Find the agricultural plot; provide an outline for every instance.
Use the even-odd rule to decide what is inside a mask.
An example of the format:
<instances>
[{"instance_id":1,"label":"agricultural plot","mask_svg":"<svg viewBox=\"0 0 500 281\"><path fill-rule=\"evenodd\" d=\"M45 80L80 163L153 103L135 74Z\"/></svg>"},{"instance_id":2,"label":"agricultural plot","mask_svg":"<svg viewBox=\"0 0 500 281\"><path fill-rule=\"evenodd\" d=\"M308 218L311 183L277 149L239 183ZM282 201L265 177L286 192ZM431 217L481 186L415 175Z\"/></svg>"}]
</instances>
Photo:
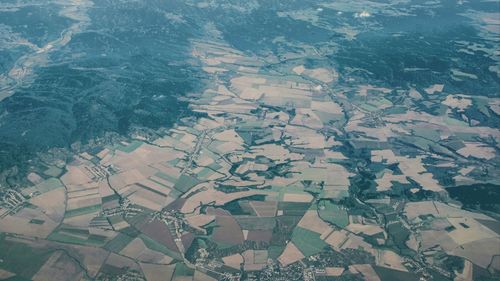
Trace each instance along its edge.
<instances>
[{"instance_id":1,"label":"agricultural plot","mask_svg":"<svg viewBox=\"0 0 500 281\"><path fill-rule=\"evenodd\" d=\"M0 256L3 261L0 267L2 269L12 273L22 278L29 280L37 273L51 255L52 254L45 249L40 249L32 248L25 244L18 242L8 241L3 234L0 238L2 242L0 245Z\"/></svg>"},{"instance_id":2,"label":"agricultural plot","mask_svg":"<svg viewBox=\"0 0 500 281\"><path fill-rule=\"evenodd\" d=\"M169 20L158 32L180 30L196 25L197 31L178 37L174 44L190 46L184 54L193 56L180 63L151 59L149 48L143 54L154 67L175 66L176 71L155 75L140 67L135 73L144 73L141 83L163 82L152 97L132 101L118 113L161 125L123 128L130 136L112 135L66 146L72 148L50 151L32 165L19 193L8 181L19 176L6 173L9 187L0 191L0 277L33 280L77 280L84 279L170 281L257 280L464 280L498 278L500 241L496 211L500 135L497 126L500 103L491 89L498 83L494 69L498 58L491 46L495 41L467 42L464 33L479 38L492 31L490 14L471 14L477 4L487 11L492 5L470 1L459 6L440 3L407 6L389 1L331 1L327 3L280 3L278 7L268 1L249 1L243 4L234 1L180 2L163 14L164 2L145 5ZM187 107L169 129L146 104L149 99L164 109L164 90L187 84L182 75L204 82L177 101ZM388 34L382 29L397 16L409 15L417 22L451 17L456 6L467 7L454 22L454 32L427 32L427 22L416 39L405 30ZM64 8L71 11L71 19L94 20L87 13L106 10L100 2L90 8L84 2ZM125 18L133 19L142 34L133 41L164 44L143 37L150 30L139 28L144 22L153 23L160 19L135 20L134 11L114 2L125 11ZM453 188L466 188L463 183L473 186L473 191L450 197ZM189 14L218 15L206 21L189 18ZM228 30L225 14L229 10L236 20ZM461 23L469 18L475 27L463 32ZM469 68L479 61L483 64L475 75ZM132 121L122 116L115 122L124 126ZM129 92L146 94L143 84ZM123 63L119 71L127 74L130 63ZM108 47L113 36L99 38ZM163 84L171 74L180 79ZM119 75L110 85L126 79ZM447 62L436 49L449 55ZM468 54L463 62L458 62L461 54ZM89 92L102 87L89 85ZM29 242L13 242L21 237ZM377 34L364 34L376 28Z\"/></svg>"},{"instance_id":3,"label":"agricultural plot","mask_svg":"<svg viewBox=\"0 0 500 281\"><path fill-rule=\"evenodd\" d=\"M349 223L348 215L346 211L339 206L328 200L323 200L318 203L318 214L322 220L326 221L332 224L342 228L346 227Z\"/></svg>"},{"instance_id":4,"label":"agricultural plot","mask_svg":"<svg viewBox=\"0 0 500 281\"><path fill-rule=\"evenodd\" d=\"M327 245L324 241L320 239L320 234L297 226L292 234L292 241L304 256L310 256L318 253L322 251Z\"/></svg>"}]
</instances>

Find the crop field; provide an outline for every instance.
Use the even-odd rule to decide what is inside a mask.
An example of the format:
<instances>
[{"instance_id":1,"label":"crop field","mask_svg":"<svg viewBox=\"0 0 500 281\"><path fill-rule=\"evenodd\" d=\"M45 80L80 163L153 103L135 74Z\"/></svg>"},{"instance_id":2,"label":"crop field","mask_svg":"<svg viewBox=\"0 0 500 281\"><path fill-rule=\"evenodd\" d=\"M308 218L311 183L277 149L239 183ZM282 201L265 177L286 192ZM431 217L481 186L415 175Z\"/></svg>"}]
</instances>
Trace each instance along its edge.
<instances>
[{"instance_id":1,"label":"crop field","mask_svg":"<svg viewBox=\"0 0 500 281\"><path fill-rule=\"evenodd\" d=\"M51 255L51 253L45 249L36 249L22 243L9 241L6 240L4 235L0 235L0 257L3 261L0 265L1 268L16 274L20 277L30 280L44 264Z\"/></svg>"},{"instance_id":2,"label":"crop field","mask_svg":"<svg viewBox=\"0 0 500 281\"><path fill-rule=\"evenodd\" d=\"M309 256L313 255L322 251L327 245L324 241L320 239L320 235L319 234L303 228L298 227L293 230L292 236L292 241L296 246L305 256Z\"/></svg>"}]
</instances>

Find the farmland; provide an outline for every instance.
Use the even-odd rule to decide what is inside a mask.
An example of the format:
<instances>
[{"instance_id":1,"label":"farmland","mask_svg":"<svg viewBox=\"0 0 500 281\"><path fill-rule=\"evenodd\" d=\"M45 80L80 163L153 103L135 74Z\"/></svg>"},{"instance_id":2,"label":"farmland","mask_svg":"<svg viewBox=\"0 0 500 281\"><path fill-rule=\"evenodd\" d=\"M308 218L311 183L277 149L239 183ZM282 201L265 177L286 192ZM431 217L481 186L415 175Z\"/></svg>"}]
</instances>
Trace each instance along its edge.
<instances>
[{"instance_id":1,"label":"farmland","mask_svg":"<svg viewBox=\"0 0 500 281\"><path fill-rule=\"evenodd\" d=\"M54 119L64 119L70 107L80 122L52 122L65 128L46 132L72 131L59 140L62 144L85 131L89 137L38 153L28 164L0 172L0 280L34 280L247 281L264 280L495 280L500 278L500 223L498 189L500 178L500 109L496 21L490 3L435 1L403 4L398 1L223 1L190 1L147 1L133 6L125 1L76 1L57 13L82 23L61 34L90 28L66 43L77 49L86 46L84 38L98 36L93 45L103 46L88 59L70 66L73 72L98 73L97 79L52 81L62 89L75 84L88 94L126 92L126 97L97 98L91 109L85 109L86 97L76 98L79 105L59 104ZM22 70L41 67L45 62L58 57L76 60L90 55L83 50L60 54L60 44L49 57L41 54L53 47L36 47L20 40L36 52L25 56L4 79L18 77L24 91L40 90L40 99L53 91L22 84ZM89 22L105 19L106 4L120 6L119 17L100 29ZM10 111L0 114L1 129L13 115L20 119L16 95L6 99ZM0 30L12 37L0 37L0 47L22 36L0 23ZM132 14L137 16L130 30L119 27ZM0 15L22 8L1 4ZM117 60L116 53L123 49L128 61ZM49 147L56 137L39 138ZM24 133L33 141L35 133L29 128ZM162 52L143 48L140 44L155 46ZM172 55L184 58L178 61L164 60ZM31 107L45 102L27 99ZM187 86L186 78L202 85ZM163 41L176 33L179 40ZM63 95L65 102L74 102L69 96ZM147 56L147 67L139 64Z\"/></svg>"}]
</instances>

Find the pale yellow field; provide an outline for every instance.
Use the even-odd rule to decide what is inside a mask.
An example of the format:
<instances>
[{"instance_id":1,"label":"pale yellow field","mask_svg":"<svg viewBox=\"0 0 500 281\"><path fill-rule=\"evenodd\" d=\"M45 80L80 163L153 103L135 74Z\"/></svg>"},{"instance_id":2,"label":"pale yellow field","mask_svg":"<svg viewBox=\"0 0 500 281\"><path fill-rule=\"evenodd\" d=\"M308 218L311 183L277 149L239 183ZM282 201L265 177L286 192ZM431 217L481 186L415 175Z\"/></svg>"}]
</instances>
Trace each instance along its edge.
<instances>
[{"instance_id":1,"label":"pale yellow field","mask_svg":"<svg viewBox=\"0 0 500 281\"><path fill-rule=\"evenodd\" d=\"M433 85L425 89L425 91L429 94L433 94L438 93L443 91L444 87L444 85L442 84L436 84L434 85Z\"/></svg>"},{"instance_id":2,"label":"pale yellow field","mask_svg":"<svg viewBox=\"0 0 500 281\"><path fill-rule=\"evenodd\" d=\"M479 240L465 244L455 248L451 253L451 254L463 257L478 265L483 268L487 268L491 262L492 258L497 255L500 251L500 240L497 236L497 238L491 238Z\"/></svg>"},{"instance_id":3,"label":"pale yellow field","mask_svg":"<svg viewBox=\"0 0 500 281\"><path fill-rule=\"evenodd\" d=\"M240 269L240 263L241 265L244 261L243 256L239 254L236 254L228 256L222 258L224 264L228 266L236 269Z\"/></svg>"},{"instance_id":4,"label":"pale yellow field","mask_svg":"<svg viewBox=\"0 0 500 281\"><path fill-rule=\"evenodd\" d=\"M392 171L386 169L384 172L383 176L380 178L376 179L377 187L377 191L387 191L391 189L394 182L404 183L403 184L409 183L405 175L394 175Z\"/></svg>"},{"instance_id":5,"label":"pale yellow field","mask_svg":"<svg viewBox=\"0 0 500 281\"><path fill-rule=\"evenodd\" d=\"M472 157L488 160L492 159L496 157L496 152L495 148L487 146L484 144L476 142L464 142L465 145L466 146L456 151L458 153L465 157L474 156Z\"/></svg>"},{"instance_id":6,"label":"pale yellow field","mask_svg":"<svg viewBox=\"0 0 500 281\"><path fill-rule=\"evenodd\" d=\"M51 218L55 222L60 222L64 216L66 200L65 196L65 192L64 188L58 188L37 196L30 199L30 203L37 206L44 211L47 216Z\"/></svg>"},{"instance_id":7,"label":"pale yellow field","mask_svg":"<svg viewBox=\"0 0 500 281\"><path fill-rule=\"evenodd\" d=\"M448 95L444 101L442 102L443 104L448 106L448 107L457 109L461 111L463 111L472 105L472 101L469 97L462 95Z\"/></svg>"},{"instance_id":8,"label":"pale yellow field","mask_svg":"<svg viewBox=\"0 0 500 281\"><path fill-rule=\"evenodd\" d=\"M307 193L285 193L283 197L283 201L286 202L311 202L313 199L312 195L311 195Z\"/></svg>"},{"instance_id":9,"label":"pale yellow field","mask_svg":"<svg viewBox=\"0 0 500 281\"><path fill-rule=\"evenodd\" d=\"M332 276L336 277L341 276L345 269L342 267L326 267L325 269L327 277L328 276Z\"/></svg>"},{"instance_id":10,"label":"pale yellow field","mask_svg":"<svg viewBox=\"0 0 500 281\"><path fill-rule=\"evenodd\" d=\"M286 266L302 259L305 258L305 257L295 245L291 242L289 242L286 247L285 249L278 259L278 260L282 266Z\"/></svg>"},{"instance_id":11,"label":"pale yellow field","mask_svg":"<svg viewBox=\"0 0 500 281\"><path fill-rule=\"evenodd\" d=\"M447 220L456 228L448 233L449 235L457 244L462 245L474 241L491 238L498 237L500 236L493 231L479 223L472 218L451 218L451 217ZM463 226L462 224L468 226L468 228Z\"/></svg>"},{"instance_id":12,"label":"pale yellow field","mask_svg":"<svg viewBox=\"0 0 500 281\"><path fill-rule=\"evenodd\" d=\"M361 233L372 236L381 232L384 232L384 229L378 225L374 224L363 224L351 223L345 228L352 232L357 234Z\"/></svg>"},{"instance_id":13,"label":"pale yellow field","mask_svg":"<svg viewBox=\"0 0 500 281\"><path fill-rule=\"evenodd\" d=\"M396 270L403 271L407 272L408 271L404 265L402 264L403 260L399 255L392 251L386 250L375 250L376 252L375 259L376 257L376 264L380 266L387 267Z\"/></svg>"},{"instance_id":14,"label":"pale yellow field","mask_svg":"<svg viewBox=\"0 0 500 281\"><path fill-rule=\"evenodd\" d=\"M318 215L317 211L315 210L308 210L299 222L297 226L301 227L308 230L313 231L321 235L322 234L326 232L330 232L331 228L328 223L324 222Z\"/></svg>"},{"instance_id":15,"label":"pale yellow field","mask_svg":"<svg viewBox=\"0 0 500 281\"><path fill-rule=\"evenodd\" d=\"M473 281L473 264L468 260L464 260L464 266L462 272L459 272L455 271L456 276L455 279L457 281Z\"/></svg>"},{"instance_id":16,"label":"pale yellow field","mask_svg":"<svg viewBox=\"0 0 500 281\"><path fill-rule=\"evenodd\" d=\"M354 265L350 265L348 269L352 272L356 272L361 273L364 279L364 280L369 281L381 281L381 280L376 273L372 266L368 264L358 264Z\"/></svg>"},{"instance_id":17,"label":"pale yellow field","mask_svg":"<svg viewBox=\"0 0 500 281\"><path fill-rule=\"evenodd\" d=\"M240 198L247 197L254 195L267 195L270 193L268 191L258 190L251 190L239 192L227 193L215 190L213 187L206 183L202 183L201 186L206 186L206 190L200 192L188 198L181 209L181 213L182 212L186 214L192 212L200 206L200 203L207 204L213 202L216 206L220 206L226 204L226 203Z\"/></svg>"},{"instance_id":18,"label":"pale yellow field","mask_svg":"<svg viewBox=\"0 0 500 281\"><path fill-rule=\"evenodd\" d=\"M15 274L3 269L0 269L0 280L6 280L10 278L11 277L15 276Z\"/></svg>"},{"instance_id":19,"label":"pale yellow field","mask_svg":"<svg viewBox=\"0 0 500 281\"><path fill-rule=\"evenodd\" d=\"M0 232L4 232L25 235L42 238L46 238L57 226L59 222L55 222L49 217L40 210L38 209L33 209L25 208L20 211L14 215L9 215L3 218L0 218ZM42 224L30 223L32 219L42 220L45 222Z\"/></svg>"},{"instance_id":20,"label":"pale yellow field","mask_svg":"<svg viewBox=\"0 0 500 281\"><path fill-rule=\"evenodd\" d=\"M213 215L200 214L198 215L188 216L186 217L186 221L192 226L198 229L199 229L203 226L211 222L215 219L215 216Z\"/></svg>"},{"instance_id":21,"label":"pale yellow field","mask_svg":"<svg viewBox=\"0 0 500 281\"><path fill-rule=\"evenodd\" d=\"M348 232L347 232L344 230L340 230L338 231L333 231L324 241L331 246L336 250L340 250L340 249L348 239Z\"/></svg>"},{"instance_id":22,"label":"pale yellow field","mask_svg":"<svg viewBox=\"0 0 500 281\"><path fill-rule=\"evenodd\" d=\"M193 281L216 281L218 280L214 278L199 270L196 270L193 277Z\"/></svg>"}]
</instances>

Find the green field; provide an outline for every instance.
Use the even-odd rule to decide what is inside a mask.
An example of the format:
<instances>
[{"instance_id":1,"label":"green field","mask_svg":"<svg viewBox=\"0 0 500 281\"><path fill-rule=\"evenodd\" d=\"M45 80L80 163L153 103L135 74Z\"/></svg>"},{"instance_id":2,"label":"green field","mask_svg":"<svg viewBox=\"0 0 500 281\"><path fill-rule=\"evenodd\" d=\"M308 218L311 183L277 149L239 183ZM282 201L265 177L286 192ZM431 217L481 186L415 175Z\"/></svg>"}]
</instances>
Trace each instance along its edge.
<instances>
[{"instance_id":1,"label":"green field","mask_svg":"<svg viewBox=\"0 0 500 281\"><path fill-rule=\"evenodd\" d=\"M307 210L311 207L310 203L289 202L278 202L278 208L279 210L283 210L283 215L294 216L303 216Z\"/></svg>"},{"instance_id":2,"label":"green field","mask_svg":"<svg viewBox=\"0 0 500 281\"><path fill-rule=\"evenodd\" d=\"M32 219L31 218L30 223L35 224L41 225L46 222L43 220L36 219Z\"/></svg>"},{"instance_id":3,"label":"green field","mask_svg":"<svg viewBox=\"0 0 500 281\"><path fill-rule=\"evenodd\" d=\"M177 179L165 173L162 172L158 172L154 175L169 182L174 183L178 180ZM156 183L160 184L162 183L158 182Z\"/></svg>"},{"instance_id":4,"label":"green field","mask_svg":"<svg viewBox=\"0 0 500 281\"><path fill-rule=\"evenodd\" d=\"M307 257L318 253L323 251L324 247L328 246L324 241L320 239L320 234L314 232L300 227L296 227L292 234L292 241L303 254Z\"/></svg>"},{"instance_id":5,"label":"green field","mask_svg":"<svg viewBox=\"0 0 500 281\"><path fill-rule=\"evenodd\" d=\"M41 193L45 193L52 190L62 187L63 187L63 185L58 178L50 178L36 185L37 190Z\"/></svg>"},{"instance_id":6,"label":"green field","mask_svg":"<svg viewBox=\"0 0 500 281\"><path fill-rule=\"evenodd\" d=\"M27 278L17 275L11 277L10 278L4 279L2 280L7 281L31 281L31 279Z\"/></svg>"},{"instance_id":7,"label":"green field","mask_svg":"<svg viewBox=\"0 0 500 281\"><path fill-rule=\"evenodd\" d=\"M194 274L194 270L186 266L184 263L180 262L176 264L174 273L174 277L187 276L193 276Z\"/></svg>"},{"instance_id":8,"label":"green field","mask_svg":"<svg viewBox=\"0 0 500 281\"><path fill-rule=\"evenodd\" d=\"M51 256L51 251L38 248L32 248L25 244L16 242L7 241L5 235L0 235L0 258L2 261L0 264L0 268L14 273L29 280L39 269L46 261ZM23 280L21 277L16 280Z\"/></svg>"},{"instance_id":9,"label":"green field","mask_svg":"<svg viewBox=\"0 0 500 281\"><path fill-rule=\"evenodd\" d=\"M281 254L285 248L286 247L278 246L270 246L268 249L268 254L269 258L273 259L277 259Z\"/></svg>"},{"instance_id":10,"label":"green field","mask_svg":"<svg viewBox=\"0 0 500 281\"><path fill-rule=\"evenodd\" d=\"M56 231L52 233L46 238L49 240L55 241L63 243L75 244L93 246L103 246L106 241L106 237L98 235L90 235L86 236L79 234L71 235L71 233L66 231Z\"/></svg>"},{"instance_id":11,"label":"green field","mask_svg":"<svg viewBox=\"0 0 500 281\"><path fill-rule=\"evenodd\" d=\"M134 238L122 233L119 233L116 237L107 243L104 247L106 249L113 252L117 253L119 252L129 244Z\"/></svg>"},{"instance_id":12,"label":"green field","mask_svg":"<svg viewBox=\"0 0 500 281\"><path fill-rule=\"evenodd\" d=\"M46 171L45 169L44 174L53 177L57 177L61 174L63 170L55 166L50 166Z\"/></svg>"},{"instance_id":13,"label":"green field","mask_svg":"<svg viewBox=\"0 0 500 281\"><path fill-rule=\"evenodd\" d=\"M199 183L201 182L197 179L188 175L182 175L177 181L174 186L174 188L183 193L186 192Z\"/></svg>"},{"instance_id":14,"label":"green field","mask_svg":"<svg viewBox=\"0 0 500 281\"><path fill-rule=\"evenodd\" d=\"M373 267L378 276L383 280L399 280L416 281L420 279L415 275L411 273L397 270L394 270L384 267L375 266Z\"/></svg>"},{"instance_id":15,"label":"green field","mask_svg":"<svg viewBox=\"0 0 500 281\"><path fill-rule=\"evenodd\" d=\"M99 204L95 205L94 205L66 211L65 216L66 217L73 217L88 214L100 211L101 209L101 205Z\"/></svg>"},{"instance_id":16,"label":"green field","mask_svg":"<svg viewBox=\"0 0 500 281\"><path fill-rule=\"evenodd\" d=\"M134 140L127 146L122 145L118 145L115 147L116 149L127 153L131 153L132 152L143 144L143 142Z\"/></svg>"},{"instance_id":17,"label":"green field","mask_svg":"<svg viewBox=\"0 0 500 281\"><path fill-rule=\"evenodd\" d=\"M106 197L101 197L102 203L105 203L110 202L114 200L119 200L120 198L120 196L116 194L111 194L113 195L105 196Z\"/></svg>"},{"instance_id":18,"label":"green field","mask_svg":"<svg viewBox=\"0 0 500 281\"><path fill-rule=\"evenodd\" d=\"M245 216L234 216L241 228L247 230L271 230L275 227L276 221L277 220L273 217L265 217Z\"/></svg>"},{"instance_id":19,"label":"green field","mask_svg":"<svg viewBox=\"0 0 500 281\"><path fill-rule=\"evenodd\" d=\"M319 215L322 219L335 225L342 228L346 227L349 223L348 215L347 211L341 208L336 204L328 200L323 200L318 203L318 211Z\"/></svg>"}]
</instances>

